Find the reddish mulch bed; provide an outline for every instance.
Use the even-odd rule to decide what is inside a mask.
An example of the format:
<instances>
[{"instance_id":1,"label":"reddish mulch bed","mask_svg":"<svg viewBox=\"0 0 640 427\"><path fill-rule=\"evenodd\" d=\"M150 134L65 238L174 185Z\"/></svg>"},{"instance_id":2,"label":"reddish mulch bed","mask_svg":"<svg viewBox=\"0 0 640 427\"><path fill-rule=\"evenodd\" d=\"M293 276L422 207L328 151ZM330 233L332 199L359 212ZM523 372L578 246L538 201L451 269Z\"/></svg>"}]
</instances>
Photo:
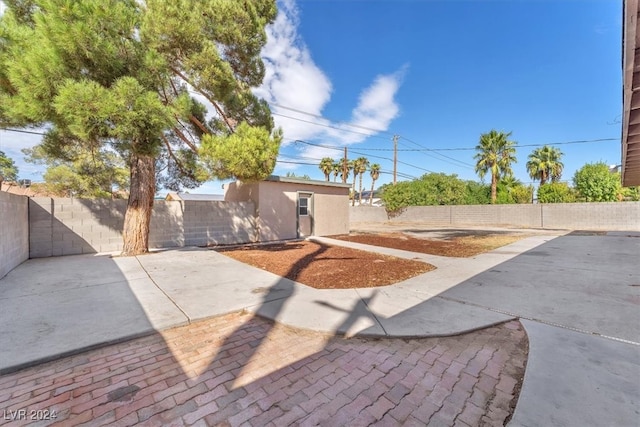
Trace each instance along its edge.
<instances>
[{"instance_id":1,"label":"reddish mulch bed","mask_svg":"<svg viewBox=\"0 0 640 427\"><path fill-rule=\"evenodd\" d=\"M278 275L318 289L345 289L384 286L402 281L415 276L436 269L431 265L423 262L403 259L337 246L330 246L314 242L304 241L267 245L230 248L221 248L217 250L227 256Z\"/></svg>"},{"instance_id":2,"label":"reddish mulch bed","mask_svg":"<svg viewBox=\"0 0 640 427\"><path fill-rule=\"evenodd\" d=\"M335 239L415 252L441 256L456 257L471 257L497 248L512 243L525 237L523 234L499 234L477 235L458 237L454 237L446 240L436 239L425 239L412 237L401 233L367 234L355 234L330 236Z\"/></svg>"}]
</instances>

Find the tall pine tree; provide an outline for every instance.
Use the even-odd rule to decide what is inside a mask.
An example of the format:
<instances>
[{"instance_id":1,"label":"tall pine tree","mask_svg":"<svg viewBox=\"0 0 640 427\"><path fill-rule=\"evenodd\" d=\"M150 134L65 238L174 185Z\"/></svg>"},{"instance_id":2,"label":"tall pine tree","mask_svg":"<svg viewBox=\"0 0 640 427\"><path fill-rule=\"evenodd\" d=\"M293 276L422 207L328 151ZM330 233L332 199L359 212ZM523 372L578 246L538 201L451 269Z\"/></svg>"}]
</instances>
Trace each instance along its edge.
<instances>
[{"instance_id":1,"label":"tall pine tree","mask_svg":"<svg viewBox=\"0 0 640 427\"><path fill-rule=\"evenodd\" d=\"M267 103L255 97L250 90L263 82L264 66L259 55L266 38L264 27L276 17L275 0L100 0L8 0L7 10L0 20L0 123L16 126L50 125L41 147L50 155L63 157L79 147L90 150L114 150L122 156L130 171L130 191L123 232L125 256L148 252L148 234L156 180L156 162L164 156L173 166L172 171L197 182L214 177L256 180L267 176L274 168L282 133L275 129ZM210 115L194 93L213 107Z\"/></svg>"}]
</instances>

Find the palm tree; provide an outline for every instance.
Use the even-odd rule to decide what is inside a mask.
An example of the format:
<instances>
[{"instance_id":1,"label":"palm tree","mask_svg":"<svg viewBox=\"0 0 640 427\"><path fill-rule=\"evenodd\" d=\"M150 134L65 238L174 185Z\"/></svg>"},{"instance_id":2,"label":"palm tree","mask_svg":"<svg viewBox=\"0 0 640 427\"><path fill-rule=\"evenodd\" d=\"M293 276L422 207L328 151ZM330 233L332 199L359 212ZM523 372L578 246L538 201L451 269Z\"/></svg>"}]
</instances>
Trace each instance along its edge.
<instances>
[{"instance_id":1,"label":"palm tree","mask_svg":"<svg viewBox=\"0 0 640 427\"><path fill-rule=\"evenodd\" d=\"M544 185L549 179L553 182L557 182L561 177L564 165L560 160L563 154L559 149L545 145L541 148L535 149L528 157L528 161L526 165L527 170L531 178L540 181L540 185Z\"/></svg>"},{"instance_id":2,"label":"palm tree","mask_svg":"<svg viewBox=\"0 0 640 427\"><path fill-rule=\"evenodd\" d=\"M340 175L340 174L342 170L342 164L339 162L334 162L333 167L332 165L333 178L333 182L336 182L337 176Z\"/></svg>"},{"instance_id":3,"label":"palm tree","mask_svg":"<svg viewBox=\"0 0 640 427\"><path fill-rule=\"evenodd\" d=\"M353 182L352 187L354 196L353 197L352 202L352 206L355 206L355 196L356 184L357 178L360 172L361 167L360 165L363 158L364 157L361 157L354 160L351 163L351 170L353 170Z\"/></svg>"},{"instance_id":4,"label":"palm tree","mask_svg":"<svg viewBox=\"0 0 640 427\"><path fill-rule=\"evenodd\" d=\"M347 183L349 176L350 171L352 168L353 162L345 158L342 158L339 163L340 163L340 175L343 183Z\"/></svg>"},{"instance_id":5,"label":"palm tree","mask_svg":"<svg viewBox=\"0 0 640 427\"><path fill-rule=\"evenodd\" d=\"M479 143L476 147L477 153L474 157L477 161L475 169L482 180L487 172L491 172L491 203L495 203L497 192L497 183L501 177L512 175L511 163L517 162L515 155L515 148L516 142L508 140L511 133L498 132L494 129L489 132L481 135Z\"/></svg>"},{"instance_id":6,"label":"palm tree","mask_svg":"<svg viewBox=\"0 0 640 427\"><path fill-rule=\"evenodd\" d=\"M319 168L323 173L325 176L326 181L330 181L330 176L333 171L334 160L332 158L326 157L320 161Z\"/></svg>"},{"instance_id":7,"label":"palm tree","mask_svg":"<svg viewBox=\"0 0 640 427\"><path fill-rule=\"evenodd\" d=\"M367 171L370 163L368 159L365 157L361 157L357 159L358 164L357 173L360 177L359 182L359 203L361 206L362 202L362 182L364 173Z\"/></svg>"},{"instance_id":8,"label":"palm tree","mask_svg":"<svg viewBox=\"0 0 640 427\"><path fill-rule=\"evenodd\" d=\"M375 182L379 178L381 167L379 164L376 163L371 165L370 169L370 173L372 180L371 191L369 200L369 204L372 205Z\"/></svg>"}]
</instances>

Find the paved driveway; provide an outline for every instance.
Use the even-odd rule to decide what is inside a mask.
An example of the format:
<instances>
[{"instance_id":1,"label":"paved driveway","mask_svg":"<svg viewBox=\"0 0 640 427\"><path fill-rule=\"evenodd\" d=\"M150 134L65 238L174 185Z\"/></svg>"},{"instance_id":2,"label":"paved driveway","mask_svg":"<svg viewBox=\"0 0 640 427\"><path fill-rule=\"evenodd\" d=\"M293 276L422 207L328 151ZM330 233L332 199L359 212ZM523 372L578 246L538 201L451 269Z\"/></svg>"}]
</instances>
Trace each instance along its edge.
<instances>
[{"instance_id":1,"label":"paved driveway","mask_svg":"<svg viewBox=\"0 0 640 427\"><path fill-rule=\"evenodd\" d=\"M517 317L523 322L530 341L530 354L523 389L511 426L640 426L640 233L613 232L609 233L573 233L554 239L490 269L440 294L438 298Z\"/></svg>"},{"instance_id":2,"label":"paved driveway","mask_svg":"<svg viewBox=\"0 0 640 427\"><path fill-rule=\"evenodd\" d=\"M0 370L95 346L132 337L207 317L244 309L281 322L322 331L381 336L443 335L485 327L519 317L530 340L530 352L522 393L511 424L517 426L636 425L640 414L640 271L638 267L640 244L638 233L572 234L555 238L546 233L471 259L453 260L396 251L399 256L419 258L437 265L439 269L387 288L368 290L317 291L234 261L212 251L188 249L132 258L78 256L27 261L0 281L0 319L4 328L0 340ZM369 246L368 250L390 252Z\"/></svg>"}]
</instances>

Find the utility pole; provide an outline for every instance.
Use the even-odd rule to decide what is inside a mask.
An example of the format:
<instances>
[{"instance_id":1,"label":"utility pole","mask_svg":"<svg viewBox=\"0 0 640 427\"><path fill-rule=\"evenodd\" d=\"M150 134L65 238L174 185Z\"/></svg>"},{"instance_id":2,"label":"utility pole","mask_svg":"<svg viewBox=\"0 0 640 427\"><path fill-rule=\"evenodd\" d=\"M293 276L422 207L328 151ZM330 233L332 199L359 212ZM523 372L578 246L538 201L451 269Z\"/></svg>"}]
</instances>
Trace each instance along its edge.
<instances>
[{"instance_id":1,"label":"utility pole","mask_svg":"<svg viewBox=\"0 0 640 427\"><path fill-rule=\"evenodd\" d=\"M347 183L348 164L347 155L348 155L347 151L347 147L344 147L343 167L343 172L342 177L343 183Z\"/></svg>"},{"instance_id":2,"label":"utility pole","mask_svg":"<svg viewBox=\"0 0 640 427\"><path fill-rule=\"evenodd\" d=\"M398 135L394 135L393 137L394 147L393 170L393 185L396 185L397 177L397 151Z\"/></svg>"}]
</instances>

